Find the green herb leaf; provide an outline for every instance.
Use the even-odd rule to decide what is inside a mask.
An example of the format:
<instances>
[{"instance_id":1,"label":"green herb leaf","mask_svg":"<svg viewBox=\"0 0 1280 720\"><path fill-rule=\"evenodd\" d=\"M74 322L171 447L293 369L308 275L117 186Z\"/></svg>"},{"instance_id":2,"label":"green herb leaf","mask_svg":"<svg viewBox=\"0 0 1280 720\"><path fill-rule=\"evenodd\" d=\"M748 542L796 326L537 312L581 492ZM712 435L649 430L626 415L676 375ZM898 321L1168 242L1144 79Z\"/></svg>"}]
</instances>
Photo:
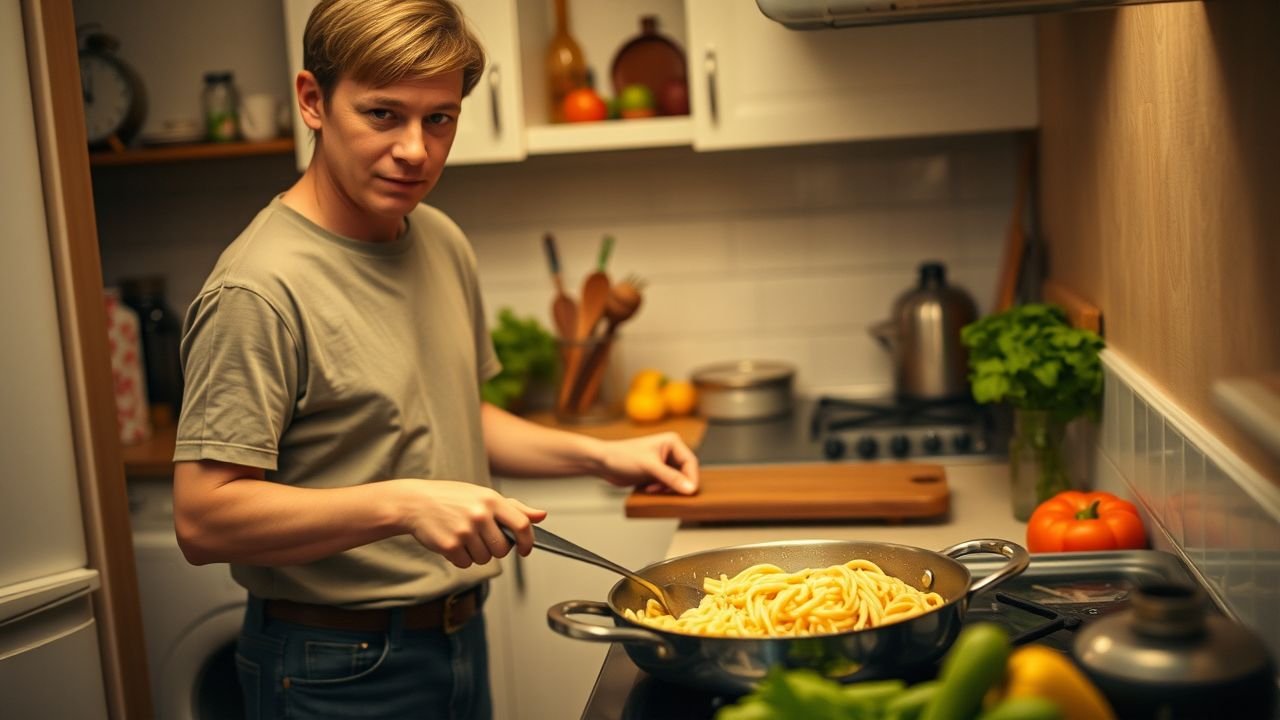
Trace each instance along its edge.
<instances>
[{"instance_id":1,"label":"green herb leaf","mask_svg":"<svg viewBox=\"0 0 1280 720\"><path fill-rule=\"evenodd\" d=\"M1102 369L1098 354L1105 344L1095 333L1070 327L1064 310L1054 305L1026 304L983 318L961 330L962 341L970 350L971 390L979 403L1008 403L1020 409L1049 410L1060 420L1066 421L1083 414L1096 415L1102 388Z\"/></svg>"},{"instance_id":2,"label":"green herb leaf","mask_svg":"<svg viewBox=\"0 0 1280 720\"><path fill-rule=\"evenodd\" d=\"M550 333L534 318L520 319L509 307L499 310L497 322L491 330L490 335L502 367L499 374L484 384L482 388L482 399L501 408L510 408L514 402L523 396L530 384L537 382L545 382L551 379L556 359L556 343Z\"/></svg>"}]
</instances>

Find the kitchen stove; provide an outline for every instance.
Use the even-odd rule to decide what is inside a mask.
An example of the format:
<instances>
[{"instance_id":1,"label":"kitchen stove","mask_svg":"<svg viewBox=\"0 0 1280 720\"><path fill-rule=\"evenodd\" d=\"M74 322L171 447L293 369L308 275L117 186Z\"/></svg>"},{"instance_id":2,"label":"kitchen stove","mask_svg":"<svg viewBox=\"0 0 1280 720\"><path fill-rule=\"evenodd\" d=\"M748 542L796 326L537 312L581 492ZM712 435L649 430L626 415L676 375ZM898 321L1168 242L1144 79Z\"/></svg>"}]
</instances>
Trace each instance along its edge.
<instances>
[{"instance_id":1,"label":"kitchen stove","mask_svg":"<svg viewBox=\"0 0 1280 720\"><path fill-rule=\"evenodd\" d=\"M704 464L780 463L839 461L916 461L947 463L990 460L1003 455L1007 444L1000 439L1008 436L1003 419L989 408L968 401L922 402L825 396L799 399L792 414L764 421L728 423L710 422L697 454Z\"/></svg>"},{"instance_id":2,"label":"kitchen stove","mask_svg":"<svg viewBox=\"0 0 1280 720\"><path fill-rule=\"evenodd\" d=\"M992 451L989 446L994 434L995 417L989 408L978 405L969 399L931 400L911 400L905 399L873 401L823 396L818 398L810 414L809 439L822 442L822 456L829 460L852 458L864 460L883 458L902 459L949 455L982 455Z\"/></svg>"},{"instance_id":3,"label":"kitchen stove","mask_svg":"<svg viewBox=\"0 0 1280 720\"><path fill-rule=\"evenodd\" d=\"M964 623L994 622L1006 628L1016 644L1036 643L1069 655L1076 630L1095 619L1127 608L1133 589L1155 583L1196 584L1193 578L1175 556L1158 550L1035 555L1026 572L972 598ZM637 668L620 645L614 645L609 651L581 720L710 720L717 709L735 700L655 679ZM995 570L1002 561L968 556L960 560L979 578ZM935 677L938 663L929 663L896 675L912 683Z\"/></svg>"}]
</instances>

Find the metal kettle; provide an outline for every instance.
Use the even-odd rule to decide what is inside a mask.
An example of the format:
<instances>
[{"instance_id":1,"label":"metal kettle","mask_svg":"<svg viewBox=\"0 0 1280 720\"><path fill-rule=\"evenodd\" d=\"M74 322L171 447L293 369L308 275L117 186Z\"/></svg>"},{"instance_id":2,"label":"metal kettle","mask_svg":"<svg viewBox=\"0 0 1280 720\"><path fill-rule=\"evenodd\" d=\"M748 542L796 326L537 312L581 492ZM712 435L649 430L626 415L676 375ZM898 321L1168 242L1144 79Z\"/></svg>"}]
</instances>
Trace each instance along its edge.
<instances>
[{"instance_id":1,"label":"metal kettle","mask_svg":"<svg viewBox=\"0 0 1280 720\"><path fill-rule=\"evenodd\" d=\"M895 370L895 390L899 397L912 400L939 400L965 398L970 395L968 379L968 353L961 341L960 332L963 327L977 319L976 305L970 295L961 288L946 284L946 266L937 262L925 262L919 268L918 286L899 295L894 303L891 317L871 327L869 332L892 353Z\"/></svg>"}]
</instances>

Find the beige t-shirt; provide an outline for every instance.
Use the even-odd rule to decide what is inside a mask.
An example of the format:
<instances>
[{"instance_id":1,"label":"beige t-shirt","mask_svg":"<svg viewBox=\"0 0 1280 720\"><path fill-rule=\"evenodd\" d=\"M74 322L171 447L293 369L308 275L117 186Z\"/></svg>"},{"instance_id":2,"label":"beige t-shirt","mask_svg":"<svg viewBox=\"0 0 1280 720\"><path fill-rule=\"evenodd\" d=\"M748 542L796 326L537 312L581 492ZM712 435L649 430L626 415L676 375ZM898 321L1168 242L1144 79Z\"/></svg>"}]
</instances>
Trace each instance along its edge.
<instances>
[{"instance_id":1,"label":"beige t-shirt","mask_svg":"<svg viewBox=\"0 0 1280 720\"><path fill-rule=\"evenodd\" d=\"M266 469L269 481L309 488L346 487L395 478L443 479L491 485L480 422L480 384L500 370L485 322L472 252L461 230L440 211L421 205L409 215L406 231L393 242L376 244L352 240L327 232L275 198L224 252L186 316L181 350L186 381L174 461L211 459ZM271 567L232 565L233 577L256 596L351 607L396 606L431 599L498 574L497 562L460 570L407 535L379 541L301 566Z\"/></svg>"}]
</instances>

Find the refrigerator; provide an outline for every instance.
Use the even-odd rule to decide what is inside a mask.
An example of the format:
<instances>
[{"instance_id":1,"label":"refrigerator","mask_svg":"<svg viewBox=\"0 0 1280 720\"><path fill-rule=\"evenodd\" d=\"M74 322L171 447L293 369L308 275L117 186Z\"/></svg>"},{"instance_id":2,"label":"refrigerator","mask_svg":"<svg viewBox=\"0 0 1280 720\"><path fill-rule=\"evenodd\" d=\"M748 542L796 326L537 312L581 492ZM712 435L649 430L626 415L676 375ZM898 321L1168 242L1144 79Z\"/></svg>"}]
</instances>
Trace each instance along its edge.
<instances>
[{"instance_id":1,"label":"refrigerator","mask_svg":"<svg viewBox=\"0 0 1280 720\"><path fill-rule=\"evenodd\" d=\"M54 284L21 7L20 3L0 3L0 108L0 216L0 437L0 717L15 720L30 718L106 719L108 711L92 594L99 586L99 576L88 564L70 407Z\"/></svg>"}]
</instances>

